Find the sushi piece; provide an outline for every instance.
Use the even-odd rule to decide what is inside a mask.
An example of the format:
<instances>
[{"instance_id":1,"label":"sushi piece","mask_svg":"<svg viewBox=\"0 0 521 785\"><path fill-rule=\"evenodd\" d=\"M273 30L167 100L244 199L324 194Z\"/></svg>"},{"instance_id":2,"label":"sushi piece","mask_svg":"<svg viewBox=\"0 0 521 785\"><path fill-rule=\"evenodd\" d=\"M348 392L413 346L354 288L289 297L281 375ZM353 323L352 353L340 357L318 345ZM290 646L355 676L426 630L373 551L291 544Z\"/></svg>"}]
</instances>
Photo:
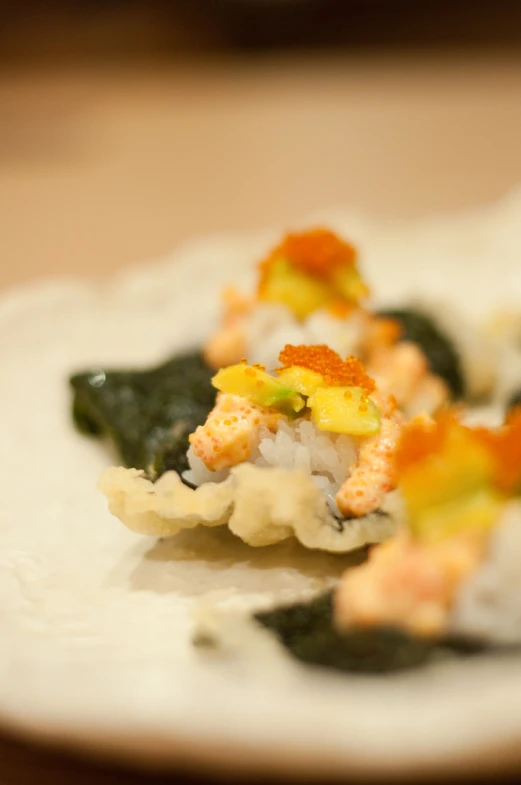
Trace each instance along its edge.
<instances>
[{"instance_id":1,"label":"sushi piece","mask_svg":"<svg viewBox=\"0 0 521 785\"><path fill-rule=\"evenodd\" d=\"M252 618L275 636L293 657L307 664L348 672L385 673L418 667L449 657L518 653L521 649L521 579L518 562L521 552L521 411L499 429L464 427L452 413L445 414L437 423L417 420L405 426L396 454L397 478L407 512L406 523L390 541L369 549L366 561L347 569L335 588L310 600L258 612ZM214 622L214 635L228 636L225 621ZM244 635L257 636L257 630L244 620Z\"/></svg>"},{"instance_id":2,"label":"sushi piece","mask_svg":"<svg viewBox=\"0 0 521 785\"><path fill-rule=\"evenodd\" d=\"M252 295L244 296L232 288L225 290L223 297L224 310L222 324L206 343L205 350L207 361L216 369L236 363L243 357L274 368L281 347L287 343L302 344L326 343L343 356L356 353L364 332L365 313L361 306L370 293L357 268L357 253L354 247L326 229L317 229L297 234L288 234L259 265L257 287Z\"/></svg>"},{"instance_id":3,"label":"sushi piece","mask_svg":"<svg viewBox=\"0 0 521 785\"><path fill-rule=\"evenodd\" d=\"M396 471L408 522L395 539L372 552L366 564L345 574L335 594L335 620L342 630L353 626L392 625L423 636L439 636L451 632L464 633L499 641L521 641L521 586L517 565L521 548L521 411L507 423L498 429L464 427L454 416L446 415L434 424L414 422L405 427L396 456Z\"/></svg>"},{"instance_id":4,"label":"sushi piece","mask_svg":"<svg viewBox=\"0 0 521 785\"><path fill-rule=\"evenodd\" d=\"M400 496L395 492L394 453L405 421L392 396L382 396L360 361L353 356L343 360L327 346L288 346L280 353L278 370L270 375L263 366L243 362L219 371L212 380L219 396L205 423L190 434L189 469L183 476L196 490L186 487L177 473L168 472L153 484L139 470L116 467L105 472L99 484L109 501L109 509L132 530L151 535L167 536L199 524L211 526L227 524L232 532L252 546L264 546L295 536L304 546L342 553L393 536L401 516Z\"/></svg>"},{"instance_id":5,"label":"sushi piece","mask_svg":"<svg viewBox=\"0 0 521 785\"><path fill-rule=\"evenodd\" d=\"M241 357L273 368L281 346L287 344L326 344L342 356L353 355L362 360L382 392L394 395L400 408L409 416L421 412L434 413L452 398L479 397L488 394L494 381L494 358L477 332L446 312L446 308L430 308L436 312L434 317L427 306L414 310L394 310L380 313L369 308L369 290L358 269L356 249L326 229L317 229L286 236L260 264L256 292L246 297L232 288L223 293L223 322L205 345L205 358L215 369L239 362Z\"/></svg>"}]
</instances>

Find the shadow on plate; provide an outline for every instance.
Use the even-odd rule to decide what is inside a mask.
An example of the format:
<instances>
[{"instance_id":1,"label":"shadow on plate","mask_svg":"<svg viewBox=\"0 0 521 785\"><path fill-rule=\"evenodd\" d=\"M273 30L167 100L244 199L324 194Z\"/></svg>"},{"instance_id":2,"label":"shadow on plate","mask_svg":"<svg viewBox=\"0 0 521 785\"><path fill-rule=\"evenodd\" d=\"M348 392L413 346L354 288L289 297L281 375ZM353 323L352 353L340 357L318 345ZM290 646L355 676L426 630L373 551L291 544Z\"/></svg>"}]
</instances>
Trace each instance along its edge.
<instances>
[{"instance_id":1,"label":"shadow on plate","mask_svg":"<svg viewBox=\"0 0 521 785\"><path fill-rule=\"evenodd\" d=\"M130 588L137 591L174 592L187 596L199 596L211 591L248 592L258 592L298 588L298 583L303 587L321 589L326 587L348 567L361 563L365 558L366 550L362 549L350 554L338 555L308 550L293 539L275 545L253 548L244 543L223 526L211 529L202 527L183 531L174 537L155 541L129 576Z\"/></svg>"}]
</instances>

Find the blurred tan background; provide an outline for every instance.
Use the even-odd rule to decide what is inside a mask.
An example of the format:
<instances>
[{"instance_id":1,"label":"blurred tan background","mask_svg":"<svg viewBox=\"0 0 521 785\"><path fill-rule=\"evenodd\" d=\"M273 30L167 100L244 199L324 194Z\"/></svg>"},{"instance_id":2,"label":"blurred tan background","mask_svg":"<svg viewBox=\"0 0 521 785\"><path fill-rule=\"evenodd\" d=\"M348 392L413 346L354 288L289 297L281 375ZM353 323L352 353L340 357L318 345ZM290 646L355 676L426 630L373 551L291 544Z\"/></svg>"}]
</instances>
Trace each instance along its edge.
<instances>
[{"instance_id":1,"label":"blurred tan background","mask_svg":"<svg viewBox=\"0 0 521 785\"><path fill-rule=\"evenodd\" d=\"M106 273L123 265L167 252L179 241L194 234L256 229L275 223L286 225L315 208L341 202L389 216L409 216L433 210L450 210L497 198L521 180L521 4L467 4L329 2L230 0L193 3L100 2L28 4L6 10L0 38L0 286L54 273Z\"/></svg>"}]
</instances>

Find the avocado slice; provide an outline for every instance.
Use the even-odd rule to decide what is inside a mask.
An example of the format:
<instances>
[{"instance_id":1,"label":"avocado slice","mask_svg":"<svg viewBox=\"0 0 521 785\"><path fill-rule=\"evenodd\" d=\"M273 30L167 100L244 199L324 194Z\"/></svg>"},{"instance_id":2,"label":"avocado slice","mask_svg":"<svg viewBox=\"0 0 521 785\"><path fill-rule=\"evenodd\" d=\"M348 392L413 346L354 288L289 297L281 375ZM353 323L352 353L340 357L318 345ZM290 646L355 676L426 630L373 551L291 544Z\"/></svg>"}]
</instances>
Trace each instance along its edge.
<instances>
[{"instance_id":1,"label":"avocado slice","mask_svg":"<svg viewBox=\"0 0 521 785\"><path fill-rule=\"evenodd\" d=\"M324 379L321 374L300 366L295 365L277 371L278 379L281 383L303 395L308 396L312 395L318 388L324 386Z\"/></svg>"},{"instance_id":2,"label":"avocado slice","mask_svg":"<svg viewBox=\"0 0 521 785\"><path fill-rule=\"evenodd\" d=\"M358 305L359 301L367 297L369 293L369 289L362 279L358 270L354 265L339 267L335 273L332 282L335 289L340 296L346 300Z\"/></svg>"},{"instance_id":3,"label":"avocado slice","mask_svg":"<svg viewBox=\"0 0 521 785\"><path fill-rule=\"evenodd\" d=\"M411 520L421 517L426 510L450 503L460 498L469 496L490 485L494 470L493 461L486 447L479 444L463 429L455 429L448 433L446 442L441 452L435 453L416 464L411 465L400 479L400 486Z\"/></svg>"},{"instance_id":4,"label":"avocado slice","mask_svg":"<svg viewBox=\"0 0 521 785\"><path fill-rule=\"evenodd\" d=\"M504 499L496 492L486 487L482 487L473 492L441 504L425 508L410 519L409 525L413 535L424 542L434 542L466 532L485 532L492 528L497 522L504 504Z\"/></svg>"},{"instance_id":5,"label":"avocado slice","mask_svg":"<svg viewBox=\"0 0 521 785\"><path fill-rule=\"evenodd\" d=\"M212 379L213 386L220 391L245 398L255 404L267 408L273 408L292 416L304 409L305 405L305 400L299 393L283 384L277 379L267 373L259 366L250 366L244 363L240 363L220 370Z\"/></svg>"},{"instance_id":6,"label":"avocado slice","mask_svg":"<svg viewBox=\"0 0 521 785\"><path fill-rule=\"evenodd\" d=\"M263 283L259 293L260 300L286 305L298 319L304 319L314 311L323 307L330 301L333 293L330 286L325 282L311 276L293 267L288 260L281 258L274 261L269 270L267 278Z\"/></svg>"},{"instance_id":7,"label":"avocado slice","mask_svg":"<svg viewBox=\"0 0 521 785\"><path fill-rule=\"evenodd\" d=\"M375 404L363 389L356 387L324 387L317 389L315 393L309 397L307 404L311 410L313 420L319 429L333 432L359 436L369 436L377 434L380 429L380 414Z\"/></svg>"}]
</instances>

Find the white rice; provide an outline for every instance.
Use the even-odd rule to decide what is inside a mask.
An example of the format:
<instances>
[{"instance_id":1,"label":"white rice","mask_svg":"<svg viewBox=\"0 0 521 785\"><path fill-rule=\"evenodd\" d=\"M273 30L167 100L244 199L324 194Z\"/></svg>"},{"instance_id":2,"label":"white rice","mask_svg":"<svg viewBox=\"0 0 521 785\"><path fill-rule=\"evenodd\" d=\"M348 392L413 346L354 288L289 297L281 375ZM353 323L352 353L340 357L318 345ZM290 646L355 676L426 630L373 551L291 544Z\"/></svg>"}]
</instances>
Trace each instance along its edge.
<instances>
[{"instance_id":1,"label":"white rice","mask_svg":"<svg viewBox=\"0 0 521 785\"><path fill-rule=\"evenodd\" d=\"M260 467L281 467L288 470L303 468L310 474L314 482L323 490L332 514L340 515L334 496L348 476L357 456L356 442L350 436L321 431L310 420L300 419L291 422L281 419L277 431L273 433L266 428L261 429L261 438L259 444L250 457L250 462ZM190 448L188 455L190 470L184 473L184 478L196 486L208 482L219 482L226 478L228 470L212 473Z\"/></svg>"},{"instance_id":2,"label":"white rice","mask_svg":"<svg viewBox=\"0 0 521 785\"><path fill-rule=\"evenodd\" d=\"M326 310L318 310L300 323L288 308L281 304L262 303L257 305L245 319L246 353L248 361L261 363L270 369L277 367L279 351L288 343L296 345L326 344L343 357L350 355L359 356L363 337L364 323L362 314L355 311L346 319L335 318ZM488 396L497 380L500 359L494 345L476 325L443 303L420 300L405 302L403 307L415 309L429 317L453 343L460 358L468 392L471 399L479 399ZM502 362L507 368L510 363Z\"/></svg>"},{"instance_id":3,"label":"white rice","mask_svg":"<svg viewBox=\"0 0 521 785\"><path fill-rule=\"evenodd\" d=\"M229 469L217 471L212 471L208 469L202 460L195 454L191 445L187 453L187 457L190 469L182 473L183 479L195 486L210 482L221 482L226 479L229 473Z\"/></svg>"},{"instance_id":4,"label":"white rice","mask_svg":"<svg viewBox=\"0 0 521 785\"><path fill-rule=\"evenodd\" d=\"M317 311L301 322L297 321L289 309L282 305L272 304L258 304L245 320L246 352L248 361L262 363L269 369L277 368L279 353L286 344L301 345L325 344L344 357L351 354L355 355L359 353L362 338L363 320L360 314L355 312L347 319L336 318L324 310Z\"/></svg>"},{"instance_id":5,"label":"white rice","mask_svg":"<svg viewBox=\"0 0 521 785\"><path fill-rule=\"evenodd\" d=\"M508 503L501 521L493 534L487 559L473 577L463 586L451 615L450 627L453 631L492 640L501 643L521 643L521 572L519 565L521 554L521 502Z\"/></svg>"}]
</instances>

